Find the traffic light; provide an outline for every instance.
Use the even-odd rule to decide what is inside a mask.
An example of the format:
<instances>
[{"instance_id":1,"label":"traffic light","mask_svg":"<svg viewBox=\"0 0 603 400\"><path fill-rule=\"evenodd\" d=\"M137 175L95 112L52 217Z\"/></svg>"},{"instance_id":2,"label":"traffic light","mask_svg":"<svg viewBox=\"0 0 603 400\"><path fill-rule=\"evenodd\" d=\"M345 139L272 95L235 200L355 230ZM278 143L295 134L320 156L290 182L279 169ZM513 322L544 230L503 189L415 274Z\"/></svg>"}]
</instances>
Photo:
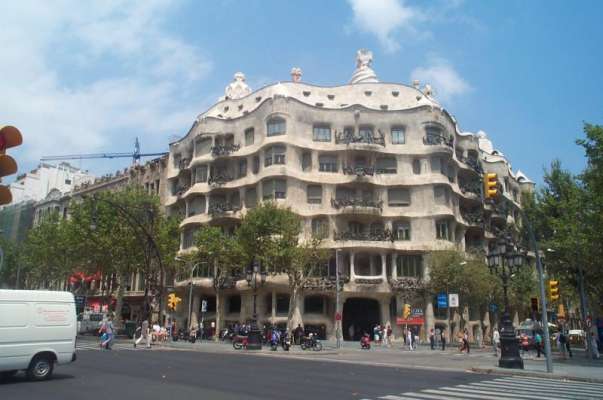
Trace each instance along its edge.
<instances>
[{"instance_id":1,"label":"traffic light","mask_svg":"<svg viewBox=\"0 0 603 400\"><path fill-rule=\"evenodd\" d=\"M173 293L172 293L168 295L168 308L172 310L175 310L177 306L181 301L182 299L178 297Z\"/></svg>"},{"instance_id":2,"label":"traffic light","mask_svg":"<svg viewBox=\"0 0 603 400\"><path fill-rule=\"evenodd\" d=\"M411 314L411 305L407 304L404 304L403 307L403 317L404 319L408 319Z\"/></svg>"},{"instance_id":3,"label":"traffic light","mask_svg":"<svg viewBox=\"0 0 603 400\"><path fill-rule=\"evenodd\" d=\"M15 160L11 157L5 154L7 148L18 146L22 144L22 136L20 132L16 127L10 126L0 126L0 180L5 176L15 174L18 168ZM7 204L12 201L12 195L8 186L0 185L0 205Z\"/></svg>"},{"instance_id":4,"label":"traffic light","mask_svg":"<svg viewBox=\"0 0 603 400\"><path fill-rule=\"evenodd\" d=\"M498 182L496 173L485 173L483 177L484 187L484 198L487 199L495 198L498 194Z\"/></svg>"},{"instance_id":5,"label":"traffic light","mask_svg":"<svg viewBox=\"0 0 603 400\"><path fill-rule=\"evenodd\" d=\"M559 299L559 281L555 280L549 280L549 297L551 302L556 301Z\"/></svg>"}]
</instances>

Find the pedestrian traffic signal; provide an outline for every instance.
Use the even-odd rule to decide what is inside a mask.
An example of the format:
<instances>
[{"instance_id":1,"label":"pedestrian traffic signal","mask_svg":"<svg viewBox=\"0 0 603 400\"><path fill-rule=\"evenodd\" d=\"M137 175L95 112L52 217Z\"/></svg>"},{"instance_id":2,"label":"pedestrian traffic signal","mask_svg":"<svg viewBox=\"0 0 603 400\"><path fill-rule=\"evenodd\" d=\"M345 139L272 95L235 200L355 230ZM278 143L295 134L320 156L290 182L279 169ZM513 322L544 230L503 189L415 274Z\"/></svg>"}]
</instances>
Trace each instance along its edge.
<instances>
[{"instance_id":1,"label":"pedestrian traffic signal","mask_svg":"<svg viewBox=\"0 0 603 400\"><path fill-rule=\"evenodd\" d=\"M408 319L410 317L411 313L411 305L407 304L404 304L403 307L403 317L404 319Z\"/></svg>"},{"instance_id":2,"label":"pedestrian traffic signal","mask_svg":"<svg viewBox=\"0 0 603 400\"><path fill-rule=\"evenodd\" d=\"M15 174L18 168L15 160L11 157L5 154L7 148L18 146L22 144L22 136L20 132L16 127L10 126L0 126L0 180L5 176ZM8 204L12 202L12 195L8 186L0 185L0 205Z\"/></svg>"},{"instance_id":3,"label":"pedestrian traffic signal","mask_svg":"<svg viewBox=\"0 0 603 400\"><path fill-rule=\"evenodd\" d=\"M559 298L559 281L555 280L549 280L549 297L551 302L553 301L557 301Z\"/></svg>"},{"instance_id":4,"label":"pedestrian traffic signal","mask_svg":"<svg viewBox=\"0 0 603 400\"><path fill-rule=\"evenodd\" d=\"M168 295L168 308L172 310L175 310L177 306L181 301L182 299L178 297L173 293L172 293Z\"/></svg>"},{"instance_id":5,"label":"pedestrian traffic signal","mask_svg":"<svg viewBox=\"0 0 603 400\"><path fill-rule=\"evenodd\" d=\"M496 173L485 173L483 177L484 187L484 198L487 199L495 198L498 194L498 182Z\"/></svg>"}]
</instances>

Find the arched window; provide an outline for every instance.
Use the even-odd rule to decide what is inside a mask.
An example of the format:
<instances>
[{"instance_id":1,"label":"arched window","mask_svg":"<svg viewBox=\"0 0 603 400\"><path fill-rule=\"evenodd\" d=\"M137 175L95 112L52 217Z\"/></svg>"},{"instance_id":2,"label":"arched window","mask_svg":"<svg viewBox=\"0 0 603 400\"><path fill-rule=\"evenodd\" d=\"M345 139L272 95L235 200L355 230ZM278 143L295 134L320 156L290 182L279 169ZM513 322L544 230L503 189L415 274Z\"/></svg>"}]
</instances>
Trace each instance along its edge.
<instances>
[{"instance_id":1,"label":"arched window","mask_svg":"<svg viewBox=\"0 0 603 400\"><path fill-rule=\"evenodd\" d=\"M267 126L267 136L273 136L284 135L286 132L286 120L280 117L273 117L268 121Z\"/></svg>"},{"instance_id":2,"label":"arched window","mask_svg":"<svg viewBox=\"0 0 603 400\"><path fill-rule=\"evenodd\" d=\"M411 240L411 225L409 221L395 221L393 224L393 230L394 238L397 240Z\"/></svg>"},{"instance_id":3,"label":"arched window","mask_svg":"<svg viewBox=\"0 0 603 400\"><path fill-rule=\"evenodd\" d=\"M270 147L265 150L265 167L275 164L285 164L285 159L286 147L283 145L275 145Z\"/></svg>"},{"instance_id":4,"label":"arched window","mask_svg":"<svg viewBox=\"0 0 603 400\"><path fill-rule=\"evenodd\" d=\"M328 236L328 219L325 217L318 217L313 219L312 220L312 235L317 238L322 239L327 238Z\"/></svg>"}]
</instances>

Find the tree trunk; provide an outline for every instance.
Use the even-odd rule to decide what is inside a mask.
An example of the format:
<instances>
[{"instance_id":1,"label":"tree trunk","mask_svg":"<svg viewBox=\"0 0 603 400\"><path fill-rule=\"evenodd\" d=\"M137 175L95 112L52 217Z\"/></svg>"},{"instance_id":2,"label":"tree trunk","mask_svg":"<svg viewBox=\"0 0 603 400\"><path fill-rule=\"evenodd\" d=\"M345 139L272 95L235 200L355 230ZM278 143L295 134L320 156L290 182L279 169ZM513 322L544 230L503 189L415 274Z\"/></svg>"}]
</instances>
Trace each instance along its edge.
<instances>
[{"instance_id":1,"label":"tree trunk","mask_svg":"<svg viewBox=\"0 0 603 400\"><path fill-rule=\"evenodd\" d=\"M222 322L221 303L222 303L221 296L221 292L217 287L216 290L216 313L215 311L216 319L216 332L214 335L214 339L215 341L219 341L219 337L221 329Z\"/></svg>"},{"instance_id":2,"label":"tree trunk","mask_svg":"<svg viewBox=\"0 0 603 400\"><path fill-rule=\"evenodd\" d=\"M123 305L124 289L126 285L126 274L119 274L118 276L119 284L117 292L116 301L116 306L114 322L115 327L119 330L123 327L122 313L121 312Z\"/></svg>"},{"instance_id":3,"label":"tree trunk","mask_svg":"<svg viewBox=\"0 0 603 400\"><path fill-rule=\"evenodd\" d=\"M290 297L288 318L287 331L292 332L299 323L303 326L303 322L301 314L299 307L299 298L301 294L301 285L294 284L291 291Z\"/></svg>"}]
</instances>

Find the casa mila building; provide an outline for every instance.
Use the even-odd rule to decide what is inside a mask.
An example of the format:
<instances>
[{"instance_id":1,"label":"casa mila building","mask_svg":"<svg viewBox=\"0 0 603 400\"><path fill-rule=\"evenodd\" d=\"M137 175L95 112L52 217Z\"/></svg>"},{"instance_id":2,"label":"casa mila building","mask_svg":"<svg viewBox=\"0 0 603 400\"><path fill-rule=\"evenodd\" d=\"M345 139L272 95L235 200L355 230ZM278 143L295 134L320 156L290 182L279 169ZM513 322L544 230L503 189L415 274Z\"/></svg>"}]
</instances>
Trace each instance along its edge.
<instances>
[{"instance_id":1,"label":"casa mila building","mask_svg":"<svg viewBox=\"0 0 603 400\"><path fill-rule=\"evenodd\" d=\"M519 171L514 172L505 156L495 149L484 133L461 132L455 118L436 101L429 86L415 81L410 85L380 82L372 67L372 52L359 50L356 59L356 68L348 84L326 88L303 82L301 68L292 68L290 81L275 83L254 91L246 84L244 75L237 72L219 102L198 117L185 137L170 145L167 204L169 213L180 213L184 218L181 227L181 254L193 251L195 231L205 223L233 232L246 212L263 201L272 201L297 213L303 219L303 236L321 235L323 246L333 251L331 260L304 290L298 305L302 324L327 339L335 336L336 304L335 277L337 264L341 272L342 335L345 340L356 340L376 324L391 325L397 337L409 323L423 337L432 328L457 330L461 319L472 335L488 333L490 317L463 306L448 319L445 309L438 309L435 295L422 290L429 277L430 253L438 250L485 251L497 230L517 220L521 191L531 190L533 183ZM289 303L287 276L271 275L255 289L242 276L233 278L220 293L219 305L222 324L249 322L253 315L253 298L256 293L258 324L286 326ZM178 277L175 288L184 300L192 299L191 324L203 318L206 326L216 319L216 302L211 269L201 263L190 275ZM486 205L481 198L482 173L497 172L504 203ZM188 323L188 304L183 304L178 314L181 323ZM412 306L412 315L401 322L405 303Z\"/></svg>"}]
</instances>

